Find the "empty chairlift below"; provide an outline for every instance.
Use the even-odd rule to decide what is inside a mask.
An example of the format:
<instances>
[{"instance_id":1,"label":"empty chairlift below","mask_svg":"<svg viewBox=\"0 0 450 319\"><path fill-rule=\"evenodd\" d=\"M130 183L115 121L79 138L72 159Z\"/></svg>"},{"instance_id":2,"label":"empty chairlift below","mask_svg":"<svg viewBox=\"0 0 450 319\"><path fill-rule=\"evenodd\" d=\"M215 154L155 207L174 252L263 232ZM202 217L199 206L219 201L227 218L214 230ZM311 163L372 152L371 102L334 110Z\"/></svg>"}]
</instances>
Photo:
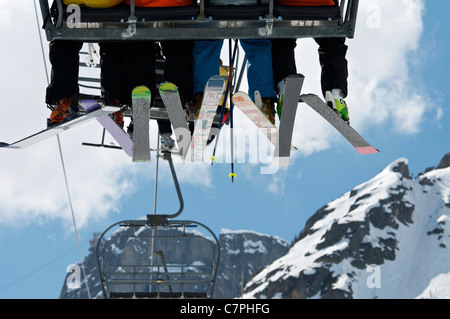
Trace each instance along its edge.
<instances>
[{"instance_id":1,"label":"empty chairlift below","mask_svg":"<svg viewBox=\"0 0 450 319\"><path fill-rule=\"evenodd\" d=\"M217 237L205 226L195 221L179 221L167 220L163 223L158 222L151 214L147 220L123 221L110 226L98 240L97 251L98 265L104 298L210 298L213 293L219 257L219 247ZM106 240L105 234L111 234Z\"/></svg>"},{"instance_id":2,"label":"empty chairlift below","mask_svg":"<svg viewBox=\"0 0 450 319\"><path fill-rule=\"evenodd\" d=\"M146 219L121 221L110 226L101 234L97 241L96 252L101 288L104 298L211 298L213 294L220 256L220 247L218 239L208 227L199 222L188 220L176 220L185 207L170 154L166 153L166 158L169 164L180 205L177 213L164 215L160 214L147 215Z\"/></svg>"}]
</instances>

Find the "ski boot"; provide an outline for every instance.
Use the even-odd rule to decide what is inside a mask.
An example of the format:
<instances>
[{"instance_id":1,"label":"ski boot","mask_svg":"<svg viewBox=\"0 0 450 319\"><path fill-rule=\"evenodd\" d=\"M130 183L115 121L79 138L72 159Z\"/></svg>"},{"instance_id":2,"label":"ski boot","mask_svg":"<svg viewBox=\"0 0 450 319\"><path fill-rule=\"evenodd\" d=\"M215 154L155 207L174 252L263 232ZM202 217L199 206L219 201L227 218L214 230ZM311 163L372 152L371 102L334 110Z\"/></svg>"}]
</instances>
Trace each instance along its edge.
<instances>
[{"instance_id":1,"label":"ski boot","mask_svg":"<svg viewBox=\"0 0 450 319\"><path fill-rule=\"evenodd\" d=\"M343 120L349 123L349 114L346 102L343 100L344 96L344 95L340 89L334 89L331 91L326 91L325 94L325 99L328 106L334 110L341 116Z\"/></svg>"},{"instance_id":2,"label":"ski boot","mask_svg":"<svg viewBox=\"0 0 450 319\"><path fill-rule=\"evenodd\" d=\"M171 137L171 133L162 133L161 136L161 150L164 151L169 151L175 146L175 142Z\"/></svg>"},{"instance_id":3,"label":"ski boot","mask_svg":"<svg viewBox=\"0 0 450 319\"><path fill-rule=\"evenodd\" d=\"M275 124L275 113L276 115L275 106L275 99L273 98L262 98L262 105L261 109L263 112L272 123L273 124Z\"/></svg>"},{"instance_id":4,"label":"ski boot","mask_svg":"<svg viewBox=\"0 0 450 319\"><path fill-rule=\"evenodd\" d=\"M124 127L124 117L122 109L109 115L118 126L122 128ZM120 101L117 99L110 99L109 104L111 106L120 106Z\"/></svg>"},{"instance_id":5,"label":"ski boot","mask_svg":"<svg viewBox=\"0 0 450 319\"><path fill-rule=\"evenodd\" d=\"M134 121L132 115L131 118L128 128L127 126L127 133L132 141L133 139L134 125Z\"/></svg>"},{"instance_id":6,"label":"ski boot","mask_svg":"<svg viewBox=\"0 0 450 319\"><path fill-rule=\"evenodd\" d=\"M202 92L196 92L194 96L194 102L193 100L194 107L194 111L195 119L197 119L198 118L200 109L202 104L203 96L204 93Z\"/></svg>"},{"instance_id":7,"label":"ski boot","mask_svg":"<svg viewBox=\"0 0 450 319\"><path fill-rule=\"evenodd\" d=\"M285 88L285 81L283 78L277 85L277 92L278 96L277 107L277 113L280 120L281 120L282 109L283 105Z\"/></svg>"},{"instance_id":8,"label":"ski boot","mask_svg":"<svg viewBox=\"0 0 450 319\"><path fill-rule=\"evenodd\" d=\"M275 125L275 115L276 113L275 108L275 104L276 98L267 97L263 98L261 97L260 93L257 89L254 94L255 104L265 115L269 120L271 123Z\"/></svg>"},{"instance_id":9,"label":"ski boot","mask_svg":"<svg viewBox=\"0 0 450 319\"><path fill-rule=\"evenodd\" d=\"M63 98L59 100L57 106L48 104L47 107L52 111L49 118L47 120L47 127L50 128L70 120L78 116L78 107L75 106L75 103L78 103L77 99L72 96L71 97Z\"/></svg>"}]
</instances>

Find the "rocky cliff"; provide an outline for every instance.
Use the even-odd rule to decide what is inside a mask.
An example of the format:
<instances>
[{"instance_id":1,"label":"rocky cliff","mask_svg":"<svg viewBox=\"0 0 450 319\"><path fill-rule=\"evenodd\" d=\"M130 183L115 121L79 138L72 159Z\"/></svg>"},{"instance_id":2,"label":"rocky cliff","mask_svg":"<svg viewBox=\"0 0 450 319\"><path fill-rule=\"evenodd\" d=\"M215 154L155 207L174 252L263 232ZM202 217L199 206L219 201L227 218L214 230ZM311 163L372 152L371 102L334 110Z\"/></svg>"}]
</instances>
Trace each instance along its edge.
<instances>
[{"instance_id":1,"label":"rocky cliff","mask_svg":"<svg viewBox=\"0 0 450 319\"><path fill-rule=\"evenodd\" d=\"M450 241L450 156L448 153L436 168L432 168L414 178L410 175L407 159L402 158L392 163L372 179L356 187L330 203L324 206L311 216L296 242L285 256L281 257L253 278L245 287L243 297L248 298L421 298L426 297L449 298L450 266L449 245Z\"/></svg>"}]
</instances>

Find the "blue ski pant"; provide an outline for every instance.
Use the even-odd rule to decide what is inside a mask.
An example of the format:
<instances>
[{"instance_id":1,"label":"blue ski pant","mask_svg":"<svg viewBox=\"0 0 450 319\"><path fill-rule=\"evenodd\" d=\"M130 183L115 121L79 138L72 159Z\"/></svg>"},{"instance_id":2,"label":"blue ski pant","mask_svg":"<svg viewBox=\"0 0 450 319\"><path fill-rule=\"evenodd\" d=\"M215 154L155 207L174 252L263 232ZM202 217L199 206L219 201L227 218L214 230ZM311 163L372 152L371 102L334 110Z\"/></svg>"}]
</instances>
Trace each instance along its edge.
<instances>
[{"instance_id":1,"label":"blue ski pant","mask_svg":"<svg viewBox=\"0 0 450 319\"><path fill-rule=\"evenodd\" d=\"M254 101L254 95L255 89L259 91L262 97L267 97L276 98L274 87L272 63L272 42L267 39L241 39L240 43L246 55L248 61L247 66L247 76L249 89L248 94ZM193 55L193 71L194 93L203 92L206 84L208 80L211 76L220 74L220 55L223 44L223 40L203 40L194 42Z\"/></svg>"}]
</instances>

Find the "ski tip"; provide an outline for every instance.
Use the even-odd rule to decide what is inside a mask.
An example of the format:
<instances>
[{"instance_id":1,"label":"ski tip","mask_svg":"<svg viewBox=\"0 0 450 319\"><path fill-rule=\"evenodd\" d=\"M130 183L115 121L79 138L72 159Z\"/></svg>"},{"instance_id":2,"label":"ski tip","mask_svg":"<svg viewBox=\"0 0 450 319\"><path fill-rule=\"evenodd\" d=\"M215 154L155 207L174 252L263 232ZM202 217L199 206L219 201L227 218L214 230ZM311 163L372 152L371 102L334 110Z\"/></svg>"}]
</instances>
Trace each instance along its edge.
<instances>
[{"instance_id":1,"label":"ski tip","mask_svg":"<svg viewBox=\"0 0 450 319\"><path fill-rule=\"evenodd\" d=\"M302 78L306 77L302 74L298 73L299 74L292 74L287 76L287 78Z\"/></svg>"},{"instance_id":2,"label":"ski tip","mask_svg":"<svg viewBox=\"0 0 450 319\"><path fill-rule=\"evenodd\" d=\"M160 85L159 90L160 92L171 91L178 91L178 87L174 84L170 82L165 82Z\"/></svg>"},{"instance_id":3,"label":"ski tip","mask_svg":"<svg viewBox=\"0 0 450 319\"><path fill-rule=\"evenodd\" d=\"M355 148L358 152L359 153L363 155L367 154L371 154L380 153L380 151L371 146L367 146L365 147L355 147Z\"/></svg>"},{"instance_id":4,"label":"ski tip","mask_svg":"<svg viewBox=\"0 0 450 319\"><path fill-rule=\"evenodd\" d=\"M207 86L216 87L224 87L225 83L225 79L222 76L218 75L213 75L215 76L211 76L208 80Z\"/></svg>"},{"instance_id":5,"label":"ski tip","mask_svg":"<svg viewBox=\"0 0 450 319\"><path fill-rule=\"evenodd\" d=\"M148 87L144 86L138 86L134 88L132 92L132 95L146 95L150 94L150 89Z\"/></svg>"},{"instance_id":6,"label":"ski tip","mask_svg":"<svg viewBox=\"0 0 450 319\"><path fill-rule=\"evenodd\" d=\"M3 142L0 142L0 148L18 149L21 149L21 147L12 145L12 144L7 143Z\"/></svg>"}]
</instances>

